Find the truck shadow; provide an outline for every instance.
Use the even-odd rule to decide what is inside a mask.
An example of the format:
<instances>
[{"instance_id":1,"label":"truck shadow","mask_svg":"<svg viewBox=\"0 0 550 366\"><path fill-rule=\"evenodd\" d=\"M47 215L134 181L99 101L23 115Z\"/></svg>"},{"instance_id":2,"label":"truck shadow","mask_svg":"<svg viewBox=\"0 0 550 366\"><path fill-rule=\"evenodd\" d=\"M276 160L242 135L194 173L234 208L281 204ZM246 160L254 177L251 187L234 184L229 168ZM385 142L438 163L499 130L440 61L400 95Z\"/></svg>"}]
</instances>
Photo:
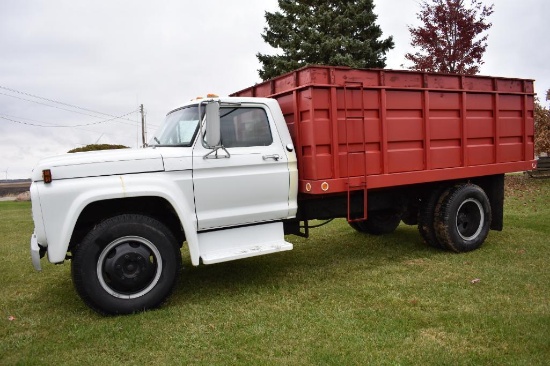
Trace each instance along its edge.
<instances>
[{"instance_id":1,"label":"truck shadow","mask_svg":"<svg viewBox=\"0 0 550 366\"><path fill-rule=\"evenodd\" d=\"M415 227L401 225L393 234L382 236L373 236L359 233L344 225L338 223L330 228L313 234L309 239L292 237L286 238L295 245L292 251L222 263L193 267L188 259L184 261L184 266L179 283L173 294L173 301L180 303L220 299L229 296L238 296L244 293L253 293L275 288L300 288L313 281L321 281L329 279L336 282L341 275L343 281L348 281L346 273L353 270L370 271L378 271L385 266L394 266L400 263L408 264L426 260L432 257L451 254L428 247L423 243Z\"/></svg>"}]
</instances>

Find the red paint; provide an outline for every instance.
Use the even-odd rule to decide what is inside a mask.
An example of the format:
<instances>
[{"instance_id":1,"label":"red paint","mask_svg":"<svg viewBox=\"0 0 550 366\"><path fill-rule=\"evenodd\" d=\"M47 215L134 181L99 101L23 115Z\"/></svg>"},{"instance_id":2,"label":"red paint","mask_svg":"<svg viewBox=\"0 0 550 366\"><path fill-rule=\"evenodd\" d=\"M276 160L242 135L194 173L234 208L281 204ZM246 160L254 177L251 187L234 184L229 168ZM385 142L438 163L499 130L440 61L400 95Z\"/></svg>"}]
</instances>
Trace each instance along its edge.
<instances>
[{"instance_id":1,"label":"red paint","mask_svg":"<svg viewBox=\"0 0 550 366\"><path fill-rule=\"evenodd\" d=\"M443 180L458 179L532 169L534 161L534 118L534 86L531 80L387 70L360 70L341 67L313 66L307 67L237 92L232 96L270 97L278 100L294 142L299 162L299 188L301 193L320 194L344 192L355 189L378 188ZM323 191L321 187L323 182L329 183L329 191ZM311 184L311 191L306 192L306 183Z\"/></svg>"}]
</instances>

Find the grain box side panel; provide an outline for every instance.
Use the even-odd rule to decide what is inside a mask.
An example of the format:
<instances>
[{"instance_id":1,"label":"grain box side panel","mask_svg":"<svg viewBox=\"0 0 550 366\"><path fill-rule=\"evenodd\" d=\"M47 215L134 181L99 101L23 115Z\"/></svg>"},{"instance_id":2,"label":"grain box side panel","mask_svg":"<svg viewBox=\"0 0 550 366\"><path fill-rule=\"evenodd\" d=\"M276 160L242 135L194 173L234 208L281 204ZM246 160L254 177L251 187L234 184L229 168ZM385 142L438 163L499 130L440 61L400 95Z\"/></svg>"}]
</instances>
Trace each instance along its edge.
<instances>
[{"instance_id":1,"label":"grain box side panel","mask_svg":"<svg viewBox=\"0 0 550 366\"><path fill-rule=\"evenodd\" d=\"M465 121L468 133L467 137L468 161L465 163L469 166L475 166L495 163L496 150L495 143L496 130L494 120L495 122L494 93L468 93L466 99L466 112Z\"/></svg>"},{"instance_id":2,"label":"grain box side panel","mask_svg":"<svg viewBox=\"0 0 550 366\"><path fill-rule=\"evenodd\" d=\"M301 179L312 180L330 179L333 178L332 135L332 129L330 105L330 88L308 88L297 91L298 99L298 129L299 127L301 153L303 174Z\"/></svg>"},{"instance_id":3,"label":"grain box side panel","mask_svg":"<svg viewBox=\"0 0 550 366\"><path fill-rule=\"evenodd\" d=\"M510 95L500 95L499 106L500 104L499 119L500 128L499 131L499 141L500 149L499 162L509 162L520 161L524 159L523 154L524 137L523 134L524 130L523 125L525 111L523 107L523 96L518 94ZM515 90L518 86L514 83L507 83L511 90Z\"/></svg>"},{"instance_id":4,"label":"grain box side panel","mask_svg":"<svg viewBox=\"0 0 550 366\"><path fill-rule=\"evenodd\" d=\"M423 105L423 93L419 90L401 90L388 90L386 94L386 123L388 147L388 173L406 172L423 170L425 166L424 161L424 141L423 126L424 122Z\"/></svg>"},{"instance_id":5,"label":"grain box side panel","mask_svg":"<svg viewBox=\"0 0 550 366\"><path fill-rule=\"evenodd\" d=\"M428 93L429 99L429 119L428 123L429 127L431 168L436 169L458 167L462 165L462 145L461 138L462 134L461 101L461 93L453 92L442 92L432 91Z\"/></svg>"}]
</instances>

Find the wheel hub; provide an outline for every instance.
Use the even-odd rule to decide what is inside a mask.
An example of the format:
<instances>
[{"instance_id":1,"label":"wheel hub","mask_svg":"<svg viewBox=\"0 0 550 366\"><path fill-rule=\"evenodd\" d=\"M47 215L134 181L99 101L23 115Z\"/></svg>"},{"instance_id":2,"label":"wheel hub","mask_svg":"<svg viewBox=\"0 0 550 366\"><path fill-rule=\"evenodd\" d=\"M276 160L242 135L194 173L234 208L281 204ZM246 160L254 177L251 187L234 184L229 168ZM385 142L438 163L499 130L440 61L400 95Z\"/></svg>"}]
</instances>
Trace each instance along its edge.
<instances>
[{"instance_id":1,"label":"wheel hub","mask_svg":"<svg viewBox=\"0 0 550 366\"><path fill-rule=\"evenodd\" d=\"M109 244L102 252L98 261L97 268L98 278L102 287L115 297L128 298L135 298L141 296L149 291L158 281L161 271L162 264L159 264L157 258L161 257L155 246L144 238L134 237L125 237L117 240Z\"/></svg>"},{"instance_id":2,"label":"wheel hub","mask_svg":"<svg viewBox=\"0 0 550 366\"><path fill-rule=\"evenodd\" d=\"M470 197L461 204L458 210L456 218L456 224L458 233L463 240L471 240L476 238L481 233L484 223L483 207L480 202Z\"/></svg>"}]
</instances>

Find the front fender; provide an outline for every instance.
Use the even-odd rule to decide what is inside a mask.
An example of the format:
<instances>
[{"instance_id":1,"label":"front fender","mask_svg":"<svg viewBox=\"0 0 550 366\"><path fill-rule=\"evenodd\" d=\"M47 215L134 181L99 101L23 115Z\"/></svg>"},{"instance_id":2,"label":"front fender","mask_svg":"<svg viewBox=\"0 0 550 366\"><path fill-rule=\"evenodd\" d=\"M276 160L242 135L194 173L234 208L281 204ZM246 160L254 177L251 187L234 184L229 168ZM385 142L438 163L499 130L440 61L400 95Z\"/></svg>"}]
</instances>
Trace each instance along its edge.
<instances>
[{"instance_id":1,"label":"front fender","mask_svg":"<svg viewBox=\"0 0 550 366\"><path fill-rule=\"evenodd\" d=\"M199 256L195 210L193 197L192 172L188 171L147 173L75 179L57 180L49 184L37 184L43 223L45 230L45 236L39 244L47 248L48 260L52 263L60 263L64 261L72 234L77 221L82 212L89 204L104 200L146 196L163 198L171 204L177 214L184 229L190 252L192 263L198 266Z\"/></svg>"}]
</instances>

